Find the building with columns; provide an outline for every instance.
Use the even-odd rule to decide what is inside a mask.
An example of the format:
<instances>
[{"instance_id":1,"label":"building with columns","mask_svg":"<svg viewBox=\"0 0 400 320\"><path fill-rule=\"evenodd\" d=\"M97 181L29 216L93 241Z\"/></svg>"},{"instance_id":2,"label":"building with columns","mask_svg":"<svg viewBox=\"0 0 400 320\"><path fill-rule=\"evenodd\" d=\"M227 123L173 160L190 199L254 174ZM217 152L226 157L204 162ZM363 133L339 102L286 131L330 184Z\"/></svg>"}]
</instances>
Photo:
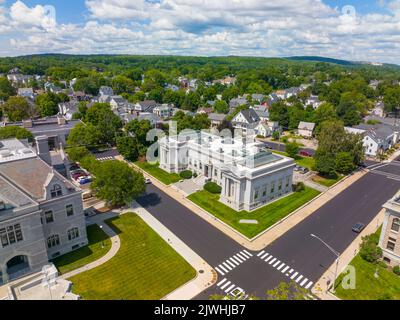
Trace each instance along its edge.
<instances>
[{"instance_id":1,"label":"building with columns","mask_svg":"<svg viewBox=\"0 0 400 320\"><path fill-rule=\"evenodd\" d=\"M87 244L86 226L82 201L81 191L49 165L49 150L46 139L38 137L37 142L38 153L26 144L16 139L0 140L0 285L23 276L39 271L50 260Z\"/></svg>"},{"instance_id":2,"label":"building with columns","mask_svg":"<svg viewBox=\"0 0 400 320\"><path fill-rule=\"evenodd\" d=\"M179 173L185 170L190 170L200 176L204 176L205 181L213 181L222 187L221 202L238 211L243 210L252 211L292 192L293 171L295 164L293 159L272 153L264 147L262 143L256 141L254 136L223 137L204 132L194 132L160 139L160 168L170 173Z\"/></svg>"}]
</instances>

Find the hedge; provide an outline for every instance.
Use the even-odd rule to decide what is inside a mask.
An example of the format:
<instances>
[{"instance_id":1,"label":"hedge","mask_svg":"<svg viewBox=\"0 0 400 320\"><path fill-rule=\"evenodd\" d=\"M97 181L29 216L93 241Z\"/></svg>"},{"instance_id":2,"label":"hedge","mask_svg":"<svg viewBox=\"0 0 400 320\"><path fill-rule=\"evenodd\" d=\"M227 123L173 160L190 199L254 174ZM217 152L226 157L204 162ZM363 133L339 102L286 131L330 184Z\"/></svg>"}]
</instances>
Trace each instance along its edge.
<instances>
[{"instance_id":1,"label":"hedge","mask_svg":"<svg viewBox=\"0 0 400 320\"><path fill-rule=\"evenodd\" d=\"M189 170L184 170L186 171L183 171L180 173L180 177L184 179L191 179L193 175L193 173Z\"/></svg>"},{"instance_id":2,"label":"hedge","mask_svg":"<svg viewBox=\"0 0 400 320\"><path fill-rule=\"evenodd\" d=\"M222 188L220 186L213 182L209 182L204 185L204 189L209 192L215 194L220 194L222 192Z\"/></svg>"}]
</instances>

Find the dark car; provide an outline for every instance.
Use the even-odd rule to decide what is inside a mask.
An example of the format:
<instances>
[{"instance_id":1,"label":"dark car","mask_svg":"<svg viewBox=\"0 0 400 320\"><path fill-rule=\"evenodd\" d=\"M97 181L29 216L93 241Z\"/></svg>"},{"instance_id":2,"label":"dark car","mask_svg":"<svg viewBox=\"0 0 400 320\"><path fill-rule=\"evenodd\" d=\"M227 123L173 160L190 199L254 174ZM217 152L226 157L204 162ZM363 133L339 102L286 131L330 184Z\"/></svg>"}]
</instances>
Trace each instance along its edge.
<instances>
[{"instance_id":1,"label":"dark car","mask_svg":"<svg viewBox=\"0 0 400 320\"><path fill-rule=\"evenodd\" d=\"M354 226L353 224L352 231L353 231L357 233L359 233L365 228L365 224L364 224L360 222L356 223Z\"/></svg>"},{"instance_id":2,"label":"dark car","mask_svg":"<svg viewBox=\"0 0 400 320\"><path fill-rule=\"evenodd\" d=\"M309 152L305 151L301 151L300 154L302 156L308 157L312 157L312 156Z\"/></svg>"}]
</instances>

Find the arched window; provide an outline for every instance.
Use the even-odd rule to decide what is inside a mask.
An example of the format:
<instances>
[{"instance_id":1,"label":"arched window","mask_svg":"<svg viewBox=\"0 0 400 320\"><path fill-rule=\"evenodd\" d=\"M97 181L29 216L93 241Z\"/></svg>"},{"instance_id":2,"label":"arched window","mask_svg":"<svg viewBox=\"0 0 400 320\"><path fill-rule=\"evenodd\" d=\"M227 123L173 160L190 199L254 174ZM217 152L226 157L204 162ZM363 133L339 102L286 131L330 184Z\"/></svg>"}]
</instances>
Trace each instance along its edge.
<instances>
[{"instance_id":1,"label":"arched window","mask_svg":"<svg viewBox=\"0 0 400 320\"><path fill-rule=\"evenodd\" d=\"M57 197L62 196L62 189L60 185L56 184L55 184L51 190L51 197L53 198Z\"/></svg>"},{"instance_id":2,"label":"arched window","mask_svg":"<svg viewBox=\"0 0 400 320\"><path fill-rule=\"evenodd\" d=\"M78 228L75 228L68 230L68 240L70 241L74 239L79 237L79 232Z\"/></svg>"},{"instance_id":3,"label":"arched window","mask_svg":"<svg viewBox=\"0 0 400 320\"><path fill-rule=\"evenodd\" d=\"M400 227L400 219L398 218L394 218L392 222L391 230L397 232L399 231Z\"/></svg>"},{"instance_id":4,"label":"arched window","mask_svg":"<svg viewBox=\"0 0 400 320\"><path fill-rule=\"evenodd\" d=\"M51 235L51 236L47 238L47 244L48 248L50 248L60 245L60 242L59 235Z\"/></svg>"}]
</instances>

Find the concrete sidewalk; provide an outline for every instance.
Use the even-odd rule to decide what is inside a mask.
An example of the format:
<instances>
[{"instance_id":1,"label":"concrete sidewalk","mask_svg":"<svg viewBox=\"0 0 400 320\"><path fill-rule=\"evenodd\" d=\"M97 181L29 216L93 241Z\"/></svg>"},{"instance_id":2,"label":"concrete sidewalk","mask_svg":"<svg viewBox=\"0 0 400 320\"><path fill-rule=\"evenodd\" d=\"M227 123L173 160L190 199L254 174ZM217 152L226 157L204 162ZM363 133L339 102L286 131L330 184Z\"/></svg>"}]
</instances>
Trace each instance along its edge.
<instances>
[{"instance_id":1,"label":"concrete sidewalk","mask_svg":"<svg viewBox=\"0 0 400 320\"><path fill-rule=\"evenodd\" d=\"M163 225L146 210L134 201L131 209L129 210L136 213L161 237L191 265L195 269L197 274L195 278L167 295L161 300L190 300L215 283L217 279L217 275L210 265L198 255L189 247L169 230Z\"/></svg>"},{"instance_id":2,"label":"concrete sidewalk","mask_svg":"<svg viewBox=\"0 0 400 320\"><path fill-rule=\"evenodd\" d=\"M249 239L236 230L190 201L180 192L171 186L165 185L132 163L127 163L142 172L147 177L151 178L153 184L158 188L206 221L237 242L249 250L256 251L260 251L313 213L366 174L368 170L361 170L343 179L323 193L315 198L257 236L253 239Z\"/></svg>"},{"instance_id":3,"label":"concrete sidewalk","mask_svg":"<svg viewBox=\"0 0 400 320\"><path fill-rule=\"evenodd\" d=\"M338 276L342 273L347 266L358 253L359 251L359 247L362 241L362 237L369 235L377 231L377 230L383 222L385 209L382 209L378 214L366 227L357 237L346 249L340 256L339 260L338 271ZM335 274L336 262L334 262L315 284L312 290L312 292L322 300L341 300L330 292L328 290L331 285L332 285Z\"/></svg>"}]
</instances>

